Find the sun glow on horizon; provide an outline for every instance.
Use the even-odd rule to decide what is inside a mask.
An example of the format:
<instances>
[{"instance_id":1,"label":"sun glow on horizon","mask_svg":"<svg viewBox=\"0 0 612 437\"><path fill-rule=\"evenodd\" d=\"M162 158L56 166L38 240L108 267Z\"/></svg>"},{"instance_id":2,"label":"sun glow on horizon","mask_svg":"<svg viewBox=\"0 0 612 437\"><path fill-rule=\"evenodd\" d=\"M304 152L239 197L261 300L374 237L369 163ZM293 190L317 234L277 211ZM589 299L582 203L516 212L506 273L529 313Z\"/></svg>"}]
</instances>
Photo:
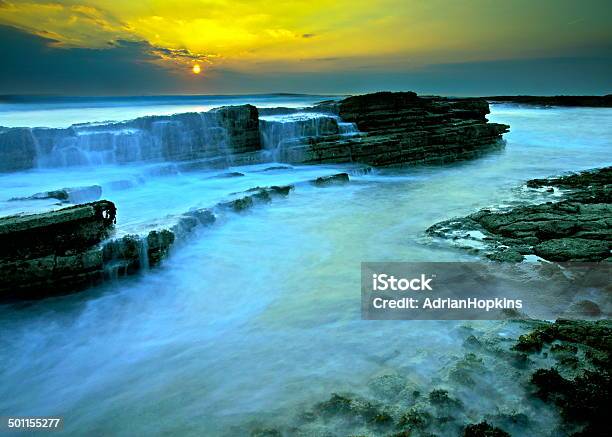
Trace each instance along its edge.
<instances>
[{"instance_id":1,"label":"sun glow on horizon","mask_svg":"<svg viewBox=\"0 0 612 437\"><path fill-rule=\"evenodd\" d=\"M457 2L446 0L381 0L377 2L362 0L297 0L289 2L271 2L264 0L181 0L180 7L172 0L142 0L136 3L104 0L0 0L0 23L43 38L51 49L131 50L140 56L136 62L149 62L176 73L178 77L201 75L209 79L226 76L228 72L253 75L307 73L371 72L397 74L407 71L418 72L428 65L529 59L533 57L554 58L607 50L609 37L608 0L592 0L592 7L584 8L573 0L515 0L503 3L480 0Z\"/></svg>"}]
</instances>

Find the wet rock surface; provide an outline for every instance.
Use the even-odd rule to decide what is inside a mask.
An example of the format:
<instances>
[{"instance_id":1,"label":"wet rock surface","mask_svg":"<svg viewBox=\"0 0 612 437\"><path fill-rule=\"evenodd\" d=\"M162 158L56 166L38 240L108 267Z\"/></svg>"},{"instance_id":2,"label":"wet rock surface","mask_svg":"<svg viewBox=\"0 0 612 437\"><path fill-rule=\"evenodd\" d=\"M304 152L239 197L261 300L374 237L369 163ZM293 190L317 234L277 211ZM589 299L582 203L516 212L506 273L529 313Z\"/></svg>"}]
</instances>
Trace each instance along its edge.
<instances>
[{"instance_id":1,"label":"wet rock surface","mask_svg":"<svg viewBox=\"0 0 612 437\"><path fill-rule=\"evenodd\" d=\"M339 173L339 174L328 176L320 177L311 182L318 187L325 187L335 185L342 185L347 183L350 181L348 173Z\"/></svg>"},{"instance_id":2,"label":"wet rock surface","mask_svg":"<svg viewBox=\"0 0 612 437\"><path fill-rule=\"evenodd\" d=\"M439 97L419 97L413 92L381 92L347 98L337 103L324 103L321 110L334 110L344 122L355 124L364 135L354 136L331 135L309 138L308 144L296 146L287 151L285 158L290 162L318 163L356 162L379 166L425 163L443 163L476 156L500 146L501 135L507 131L510 126L487 122L486 116L489 112L488 103L482 99L451 99Z\"/></svg>"},{"instance_id":3,"label":"wet rock surface","mask_svg":"<svg viewBox=\"0 0 612 437\"><path fill-rule=\"evenodd\" d=\"M356 162L376 166L383 166L422 163L441 163L473 157L500 146L501 135L509 129L507 125L486 122L489 106L485 99L452 99L440 97L419 97L413 92L381 92L349 97L339 102L324 102L313 107L300 109L301 116L292 109L262 110L264 116L260 119L258 109L251 105L227 106L200 113L188 113L165 116L149 116L116 123L91 123L77 124L65 129L39 128L0 128L0 172L20 171L38 167L58 167L84 165L115 164L150 161L178 161L183 169L206 167L211 168L276 160L303 164ZM279 115L294 116L293 120L268 119Z\"/></svg>"},{"instance_id":4,"label":"wet rock surface","mask_svg":"<svg viewBox=\"0 0 612 437\"><path fill-rule=\"evenodd\" d=\"M98 245L111 234L115 220L116 210L113 203L106 201L99 201L34 215L24 215L0 218L0 275L3 279L0 285L0 299L9 298L25 298L40 297L86 287L103 280L103 257Z\"/></svg>"},{"instance_id":5,"label":"wet rock surface","mask_svg":"<svg viewBox=\"0 0 612 437\"><path fill-rule=\"evenodd\" d=\"M404 359L382 365L380 373L373 375L366 384L353 384L353 391L331 393L317 401L298 407L293 416L248 424L235 431L241 435L313 436L368 436L401 437L462 436L477 437L486 436L505 437L509 436L546 435L568 436L585 429L585 421L577 423L565 420L556 404L542 399L532 381L533 375L550 363L552 354L557 353L561 361L566 349L578 357L593 346L610 345L610 339L601 322L575 322L561 321L554 323L531 321L509 321L491 330L484 325L476 326L465 325L457 328L464 338L463 353L452 355L440 373L431 380L418 379L418 372L407 370ZM519 347L522 341L506 334L517 330L524 332L551 330L559 335L551 335L544 348L559 349L554 352L530 349L526 351ZM572 379L586 369L591 369L591 364L581 360L573 371ZM602 340L592 342L591 335L602 335ZM497 401L506 403L502 408ZM547 428L543 435L543 422ZM268 434L258 434L265 430Z\"/></svg>"},{"instance_id":6,"label":"wet rock surface","mask_svg":"<svg viewBox=\"0 0 612 437\"><path fill-rule=\"evenodd\" d=\"M545 324L520 337L514 349L529 355L537 355L551 356L554 363L552 367L539 368L531 374L530 383L534 396L557 407L568 431L568 435L577 436L603 436L609 434L609 408L612 385L611 384L612 324L611 320L591 321L579 321L559 320L551 324Z\"/></svg>"},{"instance_id":7,"label":"wet rock surface","mask_svg":"<svg viewBox=\"0 0 612 437\"><path fill-rule=\"evenodd\" d=\"M257 187L233 195L233 200L218 203L211 208L195 208L170 219L175 223L166 227L158 227L139 234L116 235L114 227L116 210L112 202L102 201L79 205L44 213L0 218L0 273L4 280L0 287L0 301L42 298L57 294L64 294L81 290L106 280L113 280L157 266L166 258L174 245L185 240L198 229L210 226L217 220L217 215L228 212L243 213L254 206L271 202L273 198L286 197L294 188L292 184L283 186Z\"/></svg>"},{"instance_id":8,"label":"wet rock surface","mask_svg":"<svg viewBox=\"0 0 612 437\"><path fill-rule=\"evenodd\" d=\"M372 376L366 386L355 384L355 391L332 393L318 401L298 408L293 417L272 419L249 424L235 431L241 435L308 436L345 436L426 437L437 436L498 437L535 435L566 436L604 436L607 431L605 418L610 392L610 353L612 349L612 325L610 321L576 321L560 320L553 322L508 320L500 329L489 330L485 328L465 325L459 329L464 337L464 355L451 356L442 374L429 381L417 381L413 373L405 371L400 360L397 366L386 364L382 373ZM499 335L518 329L526 333L520 336ZM503 398L508 406L502 407L491 398Z\"/></svg>"},{"instance_id":9,"label":"wet rock surface","mask_svg":"<svg viewBox=\"0 0 612 437\"><path fill-rule=\"evenodd\" d=\"M458 241L473 240L485 245L486 249L482 250L491 260L517 262L522 260L524 255L535 255L550 261L577 261L594 262L609 260L612 247L612 168L608 167L600 169L547 179L536 179L526 182L527 187L538 189L553 188L567 190L560 201L534 205L519 206L509 211L494 211L485 209L465 217L453 219L436 224L427 230L428 235Z\"/></svg>"}]
</instances>

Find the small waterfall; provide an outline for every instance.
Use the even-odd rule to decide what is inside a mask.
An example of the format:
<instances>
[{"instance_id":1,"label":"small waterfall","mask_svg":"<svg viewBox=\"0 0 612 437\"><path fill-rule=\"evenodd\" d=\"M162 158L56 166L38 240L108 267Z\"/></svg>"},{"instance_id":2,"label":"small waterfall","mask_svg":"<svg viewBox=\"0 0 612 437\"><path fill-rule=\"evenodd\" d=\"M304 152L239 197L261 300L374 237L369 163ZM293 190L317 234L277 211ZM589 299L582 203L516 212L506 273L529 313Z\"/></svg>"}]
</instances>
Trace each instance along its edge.
<instances>
[{"instance_id":1,"label":"small waterfall","mask_svg":"<svg viewBox=\"0 0 612 437\"><path fill-rule=\"evenodd\" d=\"M149 116L123 122L78 124L67 128L12 128L0 129L0 171L17 171L34 167L47 168L110 165L138 162L187 161L197 162L204 166L254 163L264 160L286 160L288 152L300 153L309 143L321 141L333 141L345 136L360 135L355 125L343 121L335 114L320 112L277 111L269 115L258 116L258 109L249 105L218 108L200 113L186 113L167 116Z\"/></svg>"},{"instance_id":2,"label":"small waterfall","mask_svg":"<svg viewBox=\"0 0 612 437\"><path fill-rule=\"evenodd\" d=\"M61 129L41 128L12 128L0 129L0 171L15 171L34 167L49 168L76 166L92 166L149 161L182 161L203 160L222 157L226 159L233 154L258 151L260 146L257 113L256 108L248 105L219 108L203 113L186 113L167 116L150 116L117 123L100 123L80 124Z\"/></svg>"},{"instance_id":3,"label":"small waterfall","mask_svg":"<svg viewBox=\"0 0 612 437\"><path fill-rule=\"evenodd\" d=\"M331 135L336 135L341 133L338 121L338 117L328 114L310 113L295 113L290 114L266 116L260 117L259 125L262 145L264 149L270 152L272 160L282 161L283 159L285 148L301 144L309 138L316 138Z\"/></svg>"},{"instance_id":4,"label":"small waterfall","mask_svg":"<svg viewBox=\"0 0 612 437\"><path fill-rule=\"evenodd\" d=\"M361 134L357 127L355 123L342 121L339 117L337 117L338 123L339 132L341 135L350 136L357 136Z\"/></svg>"},{"instance_id":5,"label":"small waterfall","mask_svg":"<svg viewBox=\"0 0 612 437\"><path fill-rule=\"evenodd\" d=\"M148 243L148 239L146 235L139 238L139 254L140 270L145 271L149 270L149 266Z\"/></svg>"},{"instance_id":6,"label":"small waterfall","mask_svg":"<svg viewBox=\"0 0 612 437\"><path fill-rule=\"evenodd\" d=\"M161 158L161 140L156 140L156 135L148 134L137 129L115 129L109 128L96 128L86 127L72 128L55 133L54 137L49 139L49 133L43 129L34 129L33 137L37 142L48 145L47 147L37 147L37 163L39 167L47 168L77 166L115 164L131 162L152 160Z\"/></svg>"}]
</instances>

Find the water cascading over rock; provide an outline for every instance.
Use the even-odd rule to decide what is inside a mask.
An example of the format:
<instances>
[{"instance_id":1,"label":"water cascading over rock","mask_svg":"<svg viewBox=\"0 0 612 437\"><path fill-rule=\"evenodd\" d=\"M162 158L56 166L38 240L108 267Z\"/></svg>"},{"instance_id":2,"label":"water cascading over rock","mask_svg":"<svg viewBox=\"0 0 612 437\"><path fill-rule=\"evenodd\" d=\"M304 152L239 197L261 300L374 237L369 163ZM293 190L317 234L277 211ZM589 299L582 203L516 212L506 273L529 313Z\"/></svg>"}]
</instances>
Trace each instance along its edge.
<instances>
[{"instance_id":1,"label":"water cascading over rock","mask_svg":"<svg viewBox=\"0 0 612 437\"><path fill-rule=\"evenodd\" d=\"M345 123L354 123L362 135L337 138L324 136L309 140L308 144L297 145L286 153L289 162L310 164L321 163L356 162L377 166L405 164L447 162L474 156L490 149L510 127L506 125L488 122L486 116L489 112L489 105L484 99L454 99L439 97L418 97L414 92L380 92L371 94L349 97L338 102L325 102L319 105L320 109L337 114Z\"/></svg>"},{"instance_id":2,"label":"water cascading over rock","mask_svg":"<svg viewBox=\"0 0 612 437\"><path fill-rule=\"evenodd\" d=\"M123 122L112 123L80 124L64 129L38 128L0 128L0 171L16 171L39 167L43 168L88 165L117 164L146 161L180 161L208 159L258 151L260 147L257 108L250 105L224 107L201 113L188 113L165 116L149 116Z\"/></svg>"},{"instance_id":3,"label":"water cascading over rock","mask_svg":"<svg viewBox=\"0 0 612 437\"><path fill-rule=\"evenodd\" d=\"M300 109L270 108L261 110L262 118L255 106L247 105L217 108L207 112L145 117L123 122L74 125L66 129L34 128L0 128L0 171L18 171L38 167L113 164L147 161L195 161L198 165L187 164L186 169L248 164L272 160L300 164L355 162L378 166L452 161L473 156L487 150L508 130L508 126L487 122L488 104L484 99L454 99L439 97L419 97L413 92L381 92L321 103L313 107Z\"/></svg>"},{"instance_id":4,"label":"water cascading over rock","mask_svg":"<svg viewBox=\"0 0 612 437\"><path fill-rule=\"evenodd\" d=\"M301 146L307 146L310 141L315 141L320 138L339 139L345 136L360 135L354 123L348 123L341 120L337 115L321 113L298 112L298 113L270 115L260 117L259 124L262 148L268 152L271 159L277 161L296 161L292 157L291 150Z\"/></svg>"}]
</instances>

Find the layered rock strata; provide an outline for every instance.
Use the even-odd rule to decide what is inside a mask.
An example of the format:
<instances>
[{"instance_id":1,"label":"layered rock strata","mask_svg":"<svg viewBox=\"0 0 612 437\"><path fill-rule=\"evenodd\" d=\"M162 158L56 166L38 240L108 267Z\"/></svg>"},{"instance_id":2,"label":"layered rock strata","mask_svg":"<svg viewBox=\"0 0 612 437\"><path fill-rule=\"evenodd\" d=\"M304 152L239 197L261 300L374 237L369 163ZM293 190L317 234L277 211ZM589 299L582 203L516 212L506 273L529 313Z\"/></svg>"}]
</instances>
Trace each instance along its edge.
<instances>
[{"instance_id":1,"label":"layered rock strata","mask_svg":"<svg viewBox=\"0 0 612 437\"><path fill-rule=\"evenodd\" d=\"M204 113L187 113L168 116L149 116L119 123L93 124L78 124L65 129L37 128L0 128L0 171L18 171L38 167L57 167L79 165L93 165L162 160L173 161L199 160L258 151L260 147L257 107L250 105L217 108Z\"/></svg>"},{"instance_id":2,"label":"layered rock strata","mask_svg":"<svg viewBox=\"0 0 612 437\"><path fill-rule=\"evenodd\" d=\"M241 193L234 193L232 200L221 202L211 208L194 209L172 219L169 227L153 229L142 235L130 234L116 237L114 226L116 211L114 204L106 200L74 206L45 213L0 218L0 274L3 279L0 289L0 300L27 299L46 297L80 290L107 280L112 280L157 266L169 253L172 245L184 240L198 228L209 226L215 222L217 215L229 212L241 213L256 205L268 203L274 198L287 196L294 187L288 186L256 187Z\"/></svg>"},{"instance_id":3,"label":"layered rock strata","mask_svg":"<svg viewBox=\"0 0 612 437\"><path fill-rule=\"evenodd\" d=\"M487 102L481 99L450 99L438 97L419 97L413 92L382 92L346 98L338 103L327 102L320 105L320 110L334 112L346 123L353 123L363 135L355 136L329 135L314 137L287 149L283 157L287 162L319 163L359 162L375 166L382 166L423 163L442 163L476 156L499 144L502 134L508 131L509 126L495 123L489 123L486 119L489 109Z\"/></svg>"},{"instance_id":4,"label":"layered rock strata","mask_svg":"<svg viewBox=\"0 0 612 437\"><path fill-rule=\"evenodd\" d=\"M87 287L102 280L104 268L100 243L111 234L115 218L115 206L109 201L99 201L35 215L13 216L0 218L0 276L3 280L0 284L0 297L4 298L13 297L20 298L41 297Z\"/></svg>"},{"instance_id":5,"label":"layered rock strata","mask_svg":"<svg viewBox=\"0 0 612 437\"><path fill-rule=\"evenodd\" d=\"M338 102L325 102L297 113L295 109L279 108L261 111L265 114L260 120L258 109L250 105L224 107L201 113L187 113L168 116L149 116L123 122L78 124L64 129L38 128L0 128L0 172L20 171L38 167L53 167L110 164L150 161L181 161L185 170L257 163L267 160L279 160L294 163L329 163L356 162L379 166L432 162L446 162L474 156L490 149L509 128L505 125L487 122L488 104L484 99L452 99L437 97L419 97L413 92L382 92L347 98Z\"/></svg>"}]
</instances>

